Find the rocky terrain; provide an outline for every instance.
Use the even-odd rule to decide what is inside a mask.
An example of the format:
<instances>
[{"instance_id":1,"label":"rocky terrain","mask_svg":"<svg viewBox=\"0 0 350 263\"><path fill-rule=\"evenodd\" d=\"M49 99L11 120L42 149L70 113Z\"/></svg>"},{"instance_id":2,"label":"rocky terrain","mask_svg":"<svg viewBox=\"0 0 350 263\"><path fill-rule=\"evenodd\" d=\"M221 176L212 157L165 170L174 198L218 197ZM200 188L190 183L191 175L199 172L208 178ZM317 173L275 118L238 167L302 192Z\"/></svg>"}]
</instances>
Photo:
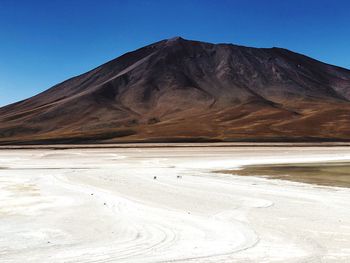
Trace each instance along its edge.
<instances>
[{"instance_id":1,"label":"rocky terrain","mask_svg":"<svg viewBox=\"0 0 350 263\"><path fill-rule=\"evenodd\" d=\"M228 44L214 44L187 40L177 37L152 44L121 56L86 73L63 82L34 97L0 108L0 144L21 143L96 143L135 142L226 141L345 141L350 139L350 70L326 64L303 55L279 48L252 48Z\"/></svg>"}]
</instances>

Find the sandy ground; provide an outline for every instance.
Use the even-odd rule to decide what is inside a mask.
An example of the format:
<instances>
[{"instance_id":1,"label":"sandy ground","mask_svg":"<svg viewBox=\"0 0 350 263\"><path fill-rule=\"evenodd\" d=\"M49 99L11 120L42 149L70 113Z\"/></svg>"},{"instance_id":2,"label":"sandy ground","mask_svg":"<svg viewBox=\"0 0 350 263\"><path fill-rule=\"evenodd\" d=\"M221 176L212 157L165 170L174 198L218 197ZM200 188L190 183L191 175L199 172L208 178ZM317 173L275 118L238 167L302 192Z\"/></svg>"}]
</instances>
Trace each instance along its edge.
<instances>
[{"instance_id":1,"label":"sandy ground","mask_svg":"<svg viewBox=\"0 0 350 263\"><path fill-rule=\"evenodd\" d=\"M59 150L42 149L0 150L0 262L182 262L350 262L350 189L318 186L286 181L212 173L211 171L232 168L245 164L317 162L321 161L350 160L350 148L346 147L192 147L178 148L63 149Z\"/></svg>"},{"instance_id":2,"label":"sandy ground","mask_svg":"<svg viewBox=\"0 0 350 263\"><path fill-rule=\"evenodd\" d=\"M303 163L283 164L268 164L248 165L238 168L230 170L225 170L217 171L220 173L237 175L248 176L261 176L267 178L293 181L312 184L316 184L322 186L330 186L350 188L350 162L333 161L331 162Z\"/></svg>"}]
</instances>

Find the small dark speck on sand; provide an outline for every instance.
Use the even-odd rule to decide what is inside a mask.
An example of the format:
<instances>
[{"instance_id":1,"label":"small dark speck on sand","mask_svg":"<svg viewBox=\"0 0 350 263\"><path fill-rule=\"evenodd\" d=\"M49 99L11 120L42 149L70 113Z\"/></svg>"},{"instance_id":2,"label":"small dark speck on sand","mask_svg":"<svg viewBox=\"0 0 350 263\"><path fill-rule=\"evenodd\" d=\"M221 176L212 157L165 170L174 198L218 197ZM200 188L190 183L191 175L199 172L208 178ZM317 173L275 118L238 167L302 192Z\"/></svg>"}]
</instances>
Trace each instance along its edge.
<instances>
[{"instance_id":1,"label":"small dark speck on sand","mask_svg":"<svg viewBox=\"0 0 350 263\"><path fill-rule=\"evenodd\" d=\"M106 205L106 203L103 204Z\"/></svg>"}]
</instances>

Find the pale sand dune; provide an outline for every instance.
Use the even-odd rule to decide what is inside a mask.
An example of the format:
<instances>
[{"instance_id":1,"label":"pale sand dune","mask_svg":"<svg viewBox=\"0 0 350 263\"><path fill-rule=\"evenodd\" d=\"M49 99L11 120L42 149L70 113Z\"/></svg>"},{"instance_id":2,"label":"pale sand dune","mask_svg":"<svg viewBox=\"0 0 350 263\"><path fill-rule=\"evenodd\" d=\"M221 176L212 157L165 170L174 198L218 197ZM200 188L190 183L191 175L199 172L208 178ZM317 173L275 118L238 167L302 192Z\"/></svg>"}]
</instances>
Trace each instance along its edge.
<instances>
[{"instance_id":1,"label":"pale sand dune","mask_svg":"<svg viewBox=\"0 0 350 263\"><path fill-rule=\"evenodd\" d=\"M350 160L350 148L344 147L258 147L195 147L191 148L130 148L124 149L0 150L0 197L0 262L260 262L350 262L350 189L342 188L322 187L285 181L211 173L213 170L233 168L243 164L250 164Z\"/></svg>"}]
</instances>

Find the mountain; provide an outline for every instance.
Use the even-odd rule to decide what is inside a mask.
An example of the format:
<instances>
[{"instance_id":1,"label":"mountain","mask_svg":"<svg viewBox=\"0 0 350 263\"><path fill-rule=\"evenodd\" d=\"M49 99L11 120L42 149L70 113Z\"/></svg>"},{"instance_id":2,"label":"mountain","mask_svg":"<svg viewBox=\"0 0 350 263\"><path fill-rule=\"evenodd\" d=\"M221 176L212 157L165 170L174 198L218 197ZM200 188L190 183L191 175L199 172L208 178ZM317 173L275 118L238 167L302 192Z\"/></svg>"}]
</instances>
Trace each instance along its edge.
<instances>
[{"instance_id":1,"label":"mountain","mask_svg":"<svg viewBox=\"0 0 350 263\"><path fill-rule=\"evenodd\" d=\"M31 98L0 108L0 143L41 143L130 142L146 141L150 142L191 141L331 141L350 140L350 70L326 64L303 55L279 48L253 48L228 44L215 44L187 40L177 37L155 43L123 55L84 74L65 81Z\"/></svg>"}]
</instances>

